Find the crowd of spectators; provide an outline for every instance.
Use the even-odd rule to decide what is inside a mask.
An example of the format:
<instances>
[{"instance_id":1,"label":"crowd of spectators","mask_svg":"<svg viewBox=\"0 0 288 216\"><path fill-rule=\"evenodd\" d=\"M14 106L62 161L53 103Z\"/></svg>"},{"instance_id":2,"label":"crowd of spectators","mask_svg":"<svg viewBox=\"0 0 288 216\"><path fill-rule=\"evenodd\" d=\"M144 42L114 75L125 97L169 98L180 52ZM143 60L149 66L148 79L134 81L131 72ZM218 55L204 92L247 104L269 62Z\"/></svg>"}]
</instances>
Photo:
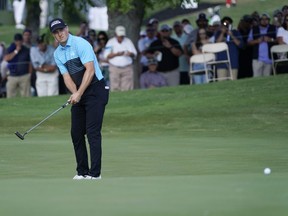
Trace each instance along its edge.
<instances>
[{"instance_id":1,"label":"crowd of spectators","mask_svg":"<svg viewBox=\"0 0 288 216\"><path fill-rule=\"evenodd\" d=\"M87 22L82 22L76 35L87 39L93 47L107 84L114 91L125 91L134 89L135 75L139 79L140 87L144 89L166 86L173 86L189 84L190 80L189 72L190 68L189 61L192 55L201 53L203 44L225 42L228 46L234 80L247 77L270 76L272 72L272 63L270 50L273 45L280 44L288 44L288 5L285 5L272 14L257 12L243 15L238 24L234 22L233 17L226 16L222 18L217 10L214 14L199 13L195 25L187 19L175 21L173 25L164 24L160 25L157 19L150 19L141 32L137 44L133 44L128 35L124 26L117 26L113 35L109 36L106 32L89 29ZM17 95L26 96L49 96L67 93L60 76L53 58L53 52L57 44L49 45L45 35L39 36L35 45L31 43L31 30L25 29L22 34L15 34L13 43L7 47L2 43L0 44L1 78L0 92L2 97L13 97ZM192 84L199 84L208 83L203 70L203 74L192 75ZM228 70L226 65L222 65L217 68L217 77L227 77ZM139 58L141 67L139 74L135 73L133 64ZM284 64L277 69L278 74L288 72L288 66ZM196 64L194 69L201 70L204 65ZM225 58L225 54L221 54L216 57L220 59ZM283 59L288 56L276 56Z\"/></svg>"}]
</instances>

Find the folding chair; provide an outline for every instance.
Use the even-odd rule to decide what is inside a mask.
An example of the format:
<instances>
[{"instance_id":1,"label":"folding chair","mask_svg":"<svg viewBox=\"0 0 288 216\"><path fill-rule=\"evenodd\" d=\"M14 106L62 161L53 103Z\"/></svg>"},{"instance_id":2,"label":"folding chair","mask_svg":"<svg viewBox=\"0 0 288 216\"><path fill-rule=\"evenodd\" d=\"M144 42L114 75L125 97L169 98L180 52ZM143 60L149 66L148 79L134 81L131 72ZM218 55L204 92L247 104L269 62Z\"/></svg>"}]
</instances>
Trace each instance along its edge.
<instances>
[{"instance_id":1,"label":"folding chair","mask_svg":"<svg viewBox=\"0 0 288 216\"><path fill-rule=\"evenodd\" d=\"M288 52L288 44L283 44L279 45L276 45L272 46L270 50L271 54L272 66L274 76L275 74L276 76L276 72L277 64L281 62L288 62L287 54ZM274 58L277 56L279 58Z\"/></svg>"},{"instance_id":2,"label":"folding chair","mask_svg":"<svg viewBox=\"0 0 288 216\"><path fill-rule=\"evenodd\" d=\"M192 78L193 78L193 74L198 74L205 73L207 81L208 82L210 75L209 77L209 73L211 69L207 68L206 69L207 65L205 63L213 61L215 61L215 55L211 53L205 53L201 54L196 54L192 56L191 55L190 62L190 68L189 72L190 78L190 84L192 84L193 83ZM193 65L197 63L203 63L205 69L193 70Z\"/></svg>"},{"instance_id":3,"label":"folding chair","mask_svg":"<svg viewBox=\"0 0 288 216\"><path fill-rule=\"evenodd\" d=\"M227 44L223 42L218 42L220 43L214 43L204 44L202 48L202 52L205 53L213 53L216 57L216 59L213 61L206 62L206 66L205 68L207 69L209 65L213 66L214 69L213 76L212 78L208 77L208 82L213 81L220 80L220 78L217 78L216 75L217 64L226 64L229 74L227 77L222 77L223 80L229 79L233 80L233 78L231 64L229 52L229 48ZM217 55L218 53L222 52L225 51L226 53L227 59L221 60L217 60ZM207 71L206 72L207 74Z\"/></svg>"}]
</instances>

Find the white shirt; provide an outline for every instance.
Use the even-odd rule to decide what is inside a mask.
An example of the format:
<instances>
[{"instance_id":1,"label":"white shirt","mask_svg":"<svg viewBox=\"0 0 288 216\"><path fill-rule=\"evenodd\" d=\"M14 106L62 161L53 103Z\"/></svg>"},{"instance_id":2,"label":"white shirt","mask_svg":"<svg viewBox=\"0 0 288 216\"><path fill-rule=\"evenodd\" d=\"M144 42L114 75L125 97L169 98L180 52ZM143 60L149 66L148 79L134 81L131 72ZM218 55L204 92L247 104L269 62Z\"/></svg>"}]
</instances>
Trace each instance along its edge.
<instances>
[{"instance_id":1,"label":"white shirt","mask_svg":"<svg viewBox=\"0 0 288 216\"><path fill-rule=\"evenodd\" d=\"M114 38L109 39L106 45L104 55L105 59L111 53L124 52L122 51L126 52L128 51L134 54L135 57L137 54L136 48L130 39L125 37L122 42L123 43L119 43L116 37L112 37ZM133 63L133 59L129 56L121 55L123 56L117 56L112 58L108 60L110 64L111 64L118 67L124 67L132 64Z\"/></svg>"},{"instance_id":2,"label":"white shirt","mask_svg":"<svg viewBox=\"0 0 288 216\"><path fill-rule=\"evenodd\" d=\"M282 37L283 38L283 42L287 44L288 44L288 31L283 28L284 27L279 27L278 31L277 32L277 37Z\"/></svg>"}]
</instances>

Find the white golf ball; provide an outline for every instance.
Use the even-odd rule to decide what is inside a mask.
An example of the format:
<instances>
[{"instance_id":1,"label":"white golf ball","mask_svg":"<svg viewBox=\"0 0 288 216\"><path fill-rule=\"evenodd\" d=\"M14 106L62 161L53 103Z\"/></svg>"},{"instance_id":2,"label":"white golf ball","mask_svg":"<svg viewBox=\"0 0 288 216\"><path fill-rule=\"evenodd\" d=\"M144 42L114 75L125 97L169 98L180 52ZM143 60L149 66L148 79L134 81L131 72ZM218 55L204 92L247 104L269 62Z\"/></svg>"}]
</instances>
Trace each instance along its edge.
<instances>
[{"instance_id":1,"label":"white golf ball","mask_svg":"<svg viewBox=\"0 0 288 216\"><path fill-rule=\"evenodd\" d=\"M265 168L264 170L264 174L267 175L269 175L271 173L271 169L269 168Z\"/></svg>"}]
</instances>

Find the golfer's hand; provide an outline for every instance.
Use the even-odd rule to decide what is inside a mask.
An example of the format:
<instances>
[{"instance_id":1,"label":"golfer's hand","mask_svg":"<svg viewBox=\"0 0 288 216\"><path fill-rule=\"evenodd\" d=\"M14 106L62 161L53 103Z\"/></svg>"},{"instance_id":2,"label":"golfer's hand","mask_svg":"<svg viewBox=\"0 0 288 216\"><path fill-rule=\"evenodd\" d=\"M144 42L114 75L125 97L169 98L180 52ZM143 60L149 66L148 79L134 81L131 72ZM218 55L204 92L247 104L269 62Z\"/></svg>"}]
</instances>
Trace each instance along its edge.
<instances>
[{"instance_id":1,"label":"golfer's hand","mask_svg":"<svg viewBox=\"0 0 288 216\"><path fill-rule=\"evenodd\" d=\"M81 95L77 92L73 93L70 97L68 101L73 105L73 104L77 104L81 99Z\"/></svg>"}]
</instances>

